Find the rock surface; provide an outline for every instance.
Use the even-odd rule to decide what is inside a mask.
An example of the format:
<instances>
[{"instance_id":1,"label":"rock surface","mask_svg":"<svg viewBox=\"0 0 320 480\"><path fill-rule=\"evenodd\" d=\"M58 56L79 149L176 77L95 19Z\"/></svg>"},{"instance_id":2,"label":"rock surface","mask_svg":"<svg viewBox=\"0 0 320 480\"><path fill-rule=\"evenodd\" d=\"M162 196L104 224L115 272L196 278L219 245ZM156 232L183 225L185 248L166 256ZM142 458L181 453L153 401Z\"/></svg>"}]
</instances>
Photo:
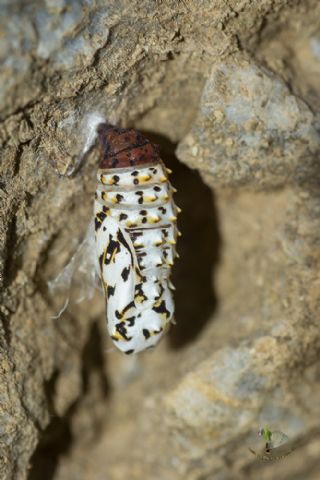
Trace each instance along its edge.
<instances>
[{"instance_id":1,"label":"rock surface","mask_svg":"<svg viewBox=\"0 0 320 480\"><path fill-rule=\"evenodd\" d=\"M1 19L0 128L1 155L0 178L0 479L8 480L174 479L195 480L319 478L320 429L318 425L320 399L319 268L320 256L319 143L320 121L320 6L318 0L166 1L99 1L3 2ZM93 270L87 242L83 243L91 216L97 164L96 150L87 143L96 117L141 129L160 145L165 162L174 170L172 183L178 188L177 202L182 208L180 258L175 270L177 324L155 352L125 359L112 349L106 334L102 293L94 295ZM294 451L280 461L264 464L247 449L263 448L255 432L263 425L285 432Z\"/></svg>"}]
</instances>

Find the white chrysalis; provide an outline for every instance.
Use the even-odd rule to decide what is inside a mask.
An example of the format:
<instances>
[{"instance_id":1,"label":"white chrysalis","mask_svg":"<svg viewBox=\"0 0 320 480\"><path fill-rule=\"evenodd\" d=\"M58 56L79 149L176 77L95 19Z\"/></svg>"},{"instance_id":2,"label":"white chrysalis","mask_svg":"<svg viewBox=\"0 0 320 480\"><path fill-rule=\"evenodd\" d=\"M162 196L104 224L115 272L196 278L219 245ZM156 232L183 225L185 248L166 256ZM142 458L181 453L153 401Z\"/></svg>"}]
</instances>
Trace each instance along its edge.
<instances>
[{"instance_id":1,"label":"white chrysalis","mask_svg":"<svg viewBox=\"0 0 320 480\"><path fill-rule=\"evenodd\" d=\"M106 302L108 331L116 346L126 354L139 352L156 345L173 320L174 308L170 278L171 268L176 255L175 246L178 234L176 223L178 209L175 205L172 196L174 190L168 180L168 171L160 159L157 147L149 142L141 133L131 130L117 128L107 124L102 124L97 128L102 150L102 154L97 177L98 181L95 203L95 219L96 245Z\"/></svg>"}]
</instances>

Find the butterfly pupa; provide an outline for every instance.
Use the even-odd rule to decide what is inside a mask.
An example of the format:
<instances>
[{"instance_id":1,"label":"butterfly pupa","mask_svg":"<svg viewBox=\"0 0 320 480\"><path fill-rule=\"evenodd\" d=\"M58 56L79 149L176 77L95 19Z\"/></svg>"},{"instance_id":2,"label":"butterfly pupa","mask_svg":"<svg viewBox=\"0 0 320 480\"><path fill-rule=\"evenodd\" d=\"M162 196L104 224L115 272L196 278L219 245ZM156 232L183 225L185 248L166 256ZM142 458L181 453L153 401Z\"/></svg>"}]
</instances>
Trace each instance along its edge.
<instances>
[{"instance_id":1,"label":"butterfly pupa","mask_svg":"<svg viewBox=\"0 0 320 480\"><path fill-rule=\"evenodd\" d=\"M104 123L99 125L97 131L101 149L101 155L97 177L98 183L94 203L96 249L100 267L101 277L106 303L107 325L108 331L116 347L126 354L136 353L155 346L173 321L174 307L170 277L172 265L176 256L176 244L178 235L177 222L178 209L173 200L173 188L168 180L169 171L161 160L158 147L150 142L143 134L132 129L123 129Z\"/></svg>"}]
</instances>

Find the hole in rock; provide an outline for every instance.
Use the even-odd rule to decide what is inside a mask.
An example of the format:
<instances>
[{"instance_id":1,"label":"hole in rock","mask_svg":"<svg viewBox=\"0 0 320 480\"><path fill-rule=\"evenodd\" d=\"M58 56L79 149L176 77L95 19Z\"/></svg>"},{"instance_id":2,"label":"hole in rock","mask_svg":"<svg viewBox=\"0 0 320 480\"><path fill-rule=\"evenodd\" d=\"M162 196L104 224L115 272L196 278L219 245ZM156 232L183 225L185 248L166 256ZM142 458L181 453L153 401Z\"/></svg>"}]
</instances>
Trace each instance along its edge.
<instances>
[{"instance_id":1,"label":"hole in rock","mask_svg":"<svg viewBox=\"0 0 320 480\"><path fill-rule=\"evenodd\" d=\"M217 212L212 191L205 184L196 170L192 170L178 160L175 154L176 145L165 137L144 131L144 134L153 142L159 145L161 154L166 166L173 170L170 179L173 186L178 190L174 197L176 203L182 210L178 218L178 227L182 234L178 241L177 250L180 256L175 263L173 270L172 280L176 288L174 293L175 303L175 317L177 324L170 329L169 336L170 346L174 349L180 348L192 341L199 335L217 308L217 299L213 284L214 274L219 261L221 246L221 240L219 232Z\"/></svg>"}]
</instances>

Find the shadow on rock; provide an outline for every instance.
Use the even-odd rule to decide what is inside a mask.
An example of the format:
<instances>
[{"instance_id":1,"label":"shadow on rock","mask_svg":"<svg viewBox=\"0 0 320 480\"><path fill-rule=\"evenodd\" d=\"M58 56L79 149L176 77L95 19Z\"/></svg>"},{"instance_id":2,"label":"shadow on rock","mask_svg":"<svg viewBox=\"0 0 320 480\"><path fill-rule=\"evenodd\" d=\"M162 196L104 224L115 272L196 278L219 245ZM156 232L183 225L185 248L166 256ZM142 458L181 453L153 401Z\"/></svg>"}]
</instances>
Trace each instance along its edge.
<instances>
[{"instance_id":1,"label":"shadow on rock","mask_svg":"<svg viewBox=\"0 0 320 480\"><path fill-rule=\"evenodd\" d=\"M28 480L53 480L61 459L69 454L74 440L72 430L72 426L74 418L79 411L81 404L86 402L91 393L90 384L90 380L91 374L98 374L100 379L99 395L102 400L108 397L110 391L107 378L104 371L103 347L99 330L97 323L93 323L89 336L82 353L82 369L81 373L82 381L82 391L77 399L72 403L63 416L58 416L55 411L54 404L54 398L59 377L59 372L55 372L45 386L45 391L51 417L51 421L44 431L42 431L38 445L30 461L31 467L28 478ZM91 410L89 415L91 415L89 428L92 434L96 438L99 436L103 423ZM97 392L93 392L94 397Z\"/></svg>"},{"instance_id":2,"label":"shadow on rock","mask_svg":"<svg viewBox=\"0 0 320 480\"><path fill-rule=\"evenodd\" d=\"M179 161L175 155L176 145L164 137L148 132L143 132L151 141L160 145L161 155L167 167L171 168L173 172L170 179L174 187L178 190L174 197L177 204L182 210L178 219L178 226L183 235L178 242L177 248L180 258L176 261L173 271L172 280L176 288L175 295L175 317L177 324L171 328L169 335L170 348L177 349L192 341L199 335L217 308L217 300L213 284L214 273L219 261L221 246L221 239L219 234L217 213L212 191L203 182L198 172L190 169Z\"/></svg>"}]
</instances>

